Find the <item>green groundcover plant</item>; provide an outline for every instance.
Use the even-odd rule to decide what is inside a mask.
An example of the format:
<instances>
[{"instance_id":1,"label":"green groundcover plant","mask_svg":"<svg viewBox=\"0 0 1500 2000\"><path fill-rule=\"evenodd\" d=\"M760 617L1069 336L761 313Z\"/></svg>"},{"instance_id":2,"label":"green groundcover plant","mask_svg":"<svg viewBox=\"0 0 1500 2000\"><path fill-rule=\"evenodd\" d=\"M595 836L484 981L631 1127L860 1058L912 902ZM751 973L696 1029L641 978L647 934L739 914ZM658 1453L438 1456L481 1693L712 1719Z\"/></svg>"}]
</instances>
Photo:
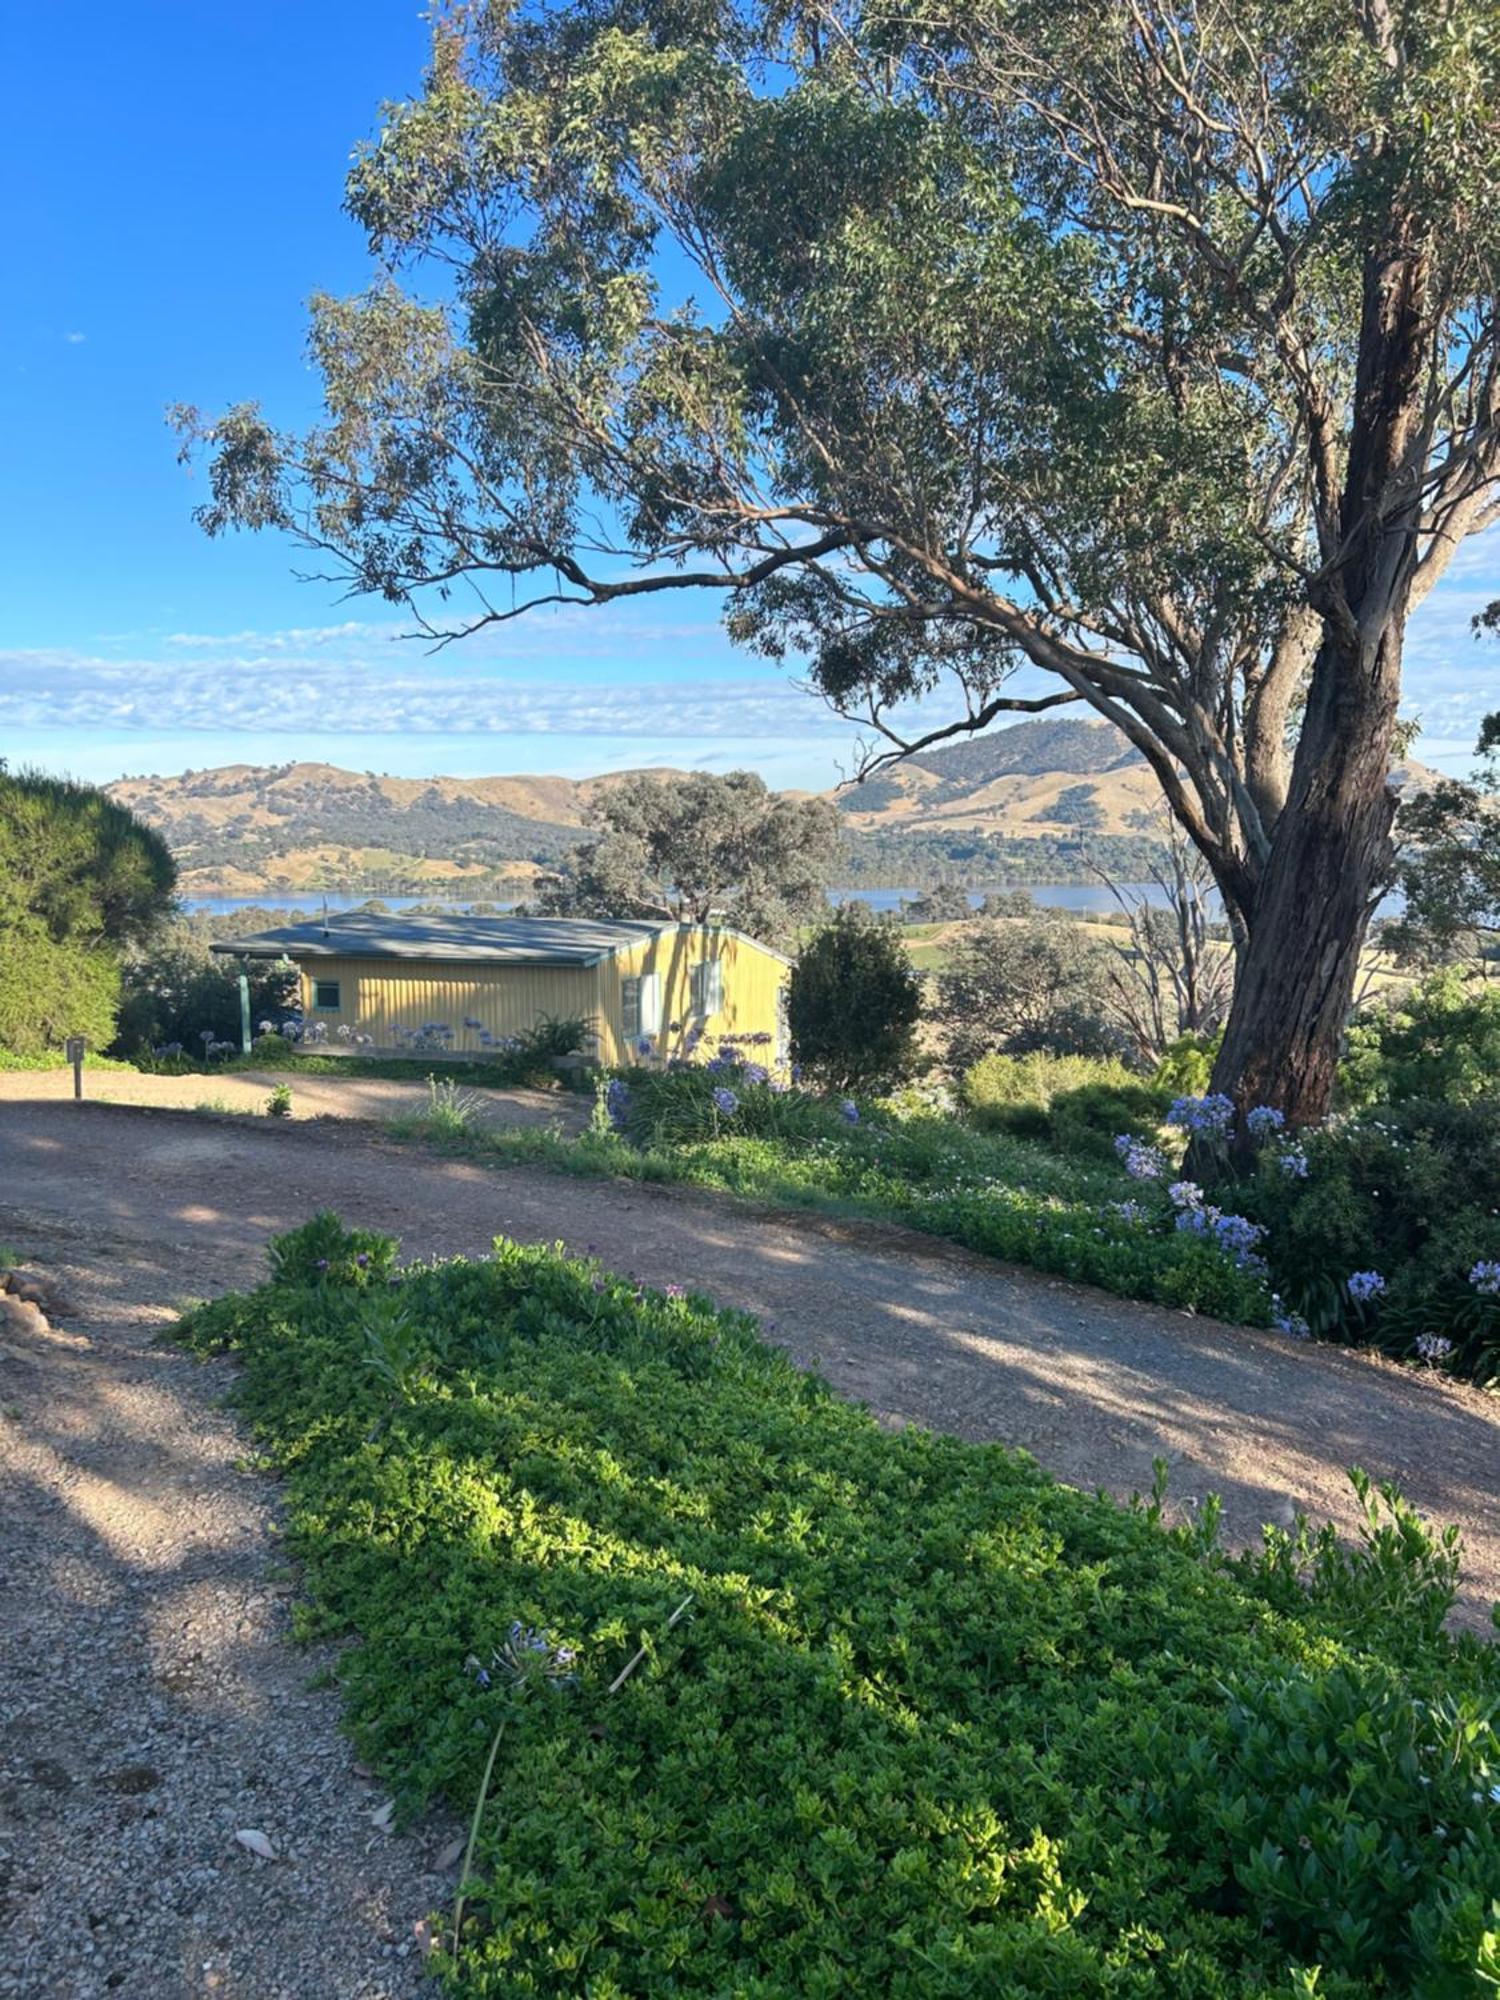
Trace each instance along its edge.
<instances>
[{"instance_id":1,"label":"green groundcover plant","mask_svg":"<svg viewBox=\"0 0 1500 2000\"><path fill-rule=\"evenodd\" d=\"M323 1218L275 1246L273 1283L196 1309L178 1331L196 1349L239 1353L239 1401L288 1487L290 1542L304 1564L303 1632L355 1637L339 1664L352 1736L409 1816L438 1798L466 1817L483 1796L459 1933L440 1919L438 1966L454 1990L476 1996L906 1996L1181 1996L1181 2000L1472 1996L1500 1983L1500 1652L1443 1632L1458 1557L1393 1495L1369 1492L1364 1547L1349 1552L1326 1534L1273 1535L1262 1558L1227 1560L1204 1528L1168 1529L1157 1498L1134 1511L1056 1485L1026 1457L911 1430L892 1436L761 1340L754 1323L674 1287L659 1293L550 1252L498 1242L492 1259L391 1271L392 1246Z\"/></svg>"}]
</instances>

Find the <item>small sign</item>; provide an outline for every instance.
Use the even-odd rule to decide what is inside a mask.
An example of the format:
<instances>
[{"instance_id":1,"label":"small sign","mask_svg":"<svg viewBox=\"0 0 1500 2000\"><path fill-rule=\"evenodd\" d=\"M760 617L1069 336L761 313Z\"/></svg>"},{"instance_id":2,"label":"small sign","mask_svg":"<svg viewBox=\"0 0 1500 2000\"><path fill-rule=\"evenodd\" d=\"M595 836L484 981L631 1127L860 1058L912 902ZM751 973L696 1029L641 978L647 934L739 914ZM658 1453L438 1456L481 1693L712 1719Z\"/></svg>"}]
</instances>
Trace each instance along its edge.
<instances>
[{"instance_id":1,"label":"small sign","mask_svg":"<svg viewBox=\"0 0 1500 2000\"><path fill-rule=\"evenodd\" d=\"M82 1100L82 1068L85 1052L85 1038L81 1036L71 1036L66 1039L65 1046L66 1059L72 1065L74 1076L74 1097L78 1100Z\"/></svg>"}]
</instances>

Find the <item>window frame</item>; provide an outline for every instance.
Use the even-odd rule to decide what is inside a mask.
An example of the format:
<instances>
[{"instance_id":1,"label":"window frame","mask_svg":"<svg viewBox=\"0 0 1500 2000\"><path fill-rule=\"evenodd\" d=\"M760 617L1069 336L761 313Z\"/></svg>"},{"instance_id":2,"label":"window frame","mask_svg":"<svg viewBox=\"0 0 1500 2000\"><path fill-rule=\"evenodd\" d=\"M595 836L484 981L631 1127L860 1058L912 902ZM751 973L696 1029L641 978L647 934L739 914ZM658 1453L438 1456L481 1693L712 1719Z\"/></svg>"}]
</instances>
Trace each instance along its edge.
<instances>
[{"instance_id":1,"label":"window frame","mask_svg":"<svg viewBox=\"0 0 1500 2000\"><path fill-rule=\"evenodd\" d=\"M337 1013L342 1011L342 982L340 978L319 978L315 976L311 979L312 993L312 1011L320 1013ZM319 996L326 988L331 988L336 996L330 1004Z\"/></svg>"},{"instance_id":2,"label":"window frame","mask_svg":"<svg viewBox=\"0 0 1500 2000\"><path fill-rule=\"evenodd\" d=\"M620 990L621 1030L623 1042L628 1043L639 1038L641 1034L641 1010L643 981L640 975L622 975Z\"/></svg>"},{"instance_id":3,"label":"window frame","mask_svg":"<svg viewBox=\"0 0 1500 2000\"><path fill-rule=\"evenodd\" d=\"M723 960L721 954L699 960L692 968L692 1011L706 1021L724 1010Z\"/></svg>"}]
</instances>

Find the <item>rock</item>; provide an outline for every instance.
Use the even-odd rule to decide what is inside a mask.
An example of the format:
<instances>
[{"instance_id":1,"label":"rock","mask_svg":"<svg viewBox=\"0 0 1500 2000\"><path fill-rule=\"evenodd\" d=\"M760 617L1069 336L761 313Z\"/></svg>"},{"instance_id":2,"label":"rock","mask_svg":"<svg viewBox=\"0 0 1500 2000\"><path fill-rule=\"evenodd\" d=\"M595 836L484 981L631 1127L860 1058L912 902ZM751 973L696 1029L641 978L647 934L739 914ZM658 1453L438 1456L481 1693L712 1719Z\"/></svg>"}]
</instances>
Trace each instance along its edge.
<instances>
[{"instance_id":1,"label":"rock","mask_svg":"<svg viewBox=\"0 0 1500 2000\"><path fill-rule=\"evenodd\" d=\"M50 1329L45 1315L36 1303L7 1294L0 1297L0 1333L38 1337L46 1334Z\"/></svg>"}]
</instances>

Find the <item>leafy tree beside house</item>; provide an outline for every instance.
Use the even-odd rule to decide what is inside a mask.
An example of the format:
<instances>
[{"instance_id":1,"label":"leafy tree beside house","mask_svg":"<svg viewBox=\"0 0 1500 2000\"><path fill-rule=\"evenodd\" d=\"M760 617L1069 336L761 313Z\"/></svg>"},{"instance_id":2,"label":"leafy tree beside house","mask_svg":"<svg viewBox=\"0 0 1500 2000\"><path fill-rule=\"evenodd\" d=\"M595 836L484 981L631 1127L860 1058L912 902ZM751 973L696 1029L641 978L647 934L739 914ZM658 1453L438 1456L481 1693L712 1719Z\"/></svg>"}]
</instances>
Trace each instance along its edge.
<instances>
[{"instance_id":1,"label":"leafy tree beside house","mask_svg":"<svg viewBox=\"0 0 1500 2000\"><path fill-rule=\"evenodd\" d=\"M59 1046L69 1034L81 1033L98 1049L112 1040L119 1001L122 955L142 941L172 906L175 866L161 837L96 789L28 772L10 773L0 762L0 1049L33 1056Z\"/></svg>"},{"instance_id":2,"label":"leafy tree beside house","mask_svg":"<svg viewBox=\"0 0 1500 2000\"><path fill-rule=\"evenodd\" d=\"M842 850L837 813L826 800L773 796L757 773L738 771L722 775L701 773L665 781L639 773L604 790L594 810L601 830L565 859L563 873L543 880L537 906L544 914L662 918L700 924L716 913L766 943L788 943L800 926L826 913L825 890Z\"/></svg>"},{"instance_id":3,"label":"leafy tree beside house","mask_svg":"<svg viewBox=\"0 0 1500 2000\"><path fill-rule=\"evenodd\" d=\"M895 924L872 914L864 904L852 900L829 917L803 946L792 972L788 993L788 1025L793 1057L813 1081L835 1090L874 1090L901 1081L915 1066L917 1027L921 1012L921 985Z\"/></svg>"}]
</instances>

